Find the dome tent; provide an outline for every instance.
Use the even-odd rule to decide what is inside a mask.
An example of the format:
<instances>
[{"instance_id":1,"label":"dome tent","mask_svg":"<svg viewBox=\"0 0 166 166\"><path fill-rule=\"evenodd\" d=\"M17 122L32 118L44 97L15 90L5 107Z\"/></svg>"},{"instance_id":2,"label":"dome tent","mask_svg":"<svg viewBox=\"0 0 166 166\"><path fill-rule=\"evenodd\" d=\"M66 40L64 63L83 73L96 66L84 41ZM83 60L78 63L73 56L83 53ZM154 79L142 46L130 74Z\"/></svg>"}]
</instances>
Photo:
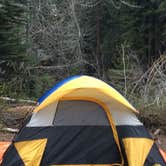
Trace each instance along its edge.
<instances>
[{"instance_id":1,"label":"dome tent","mask_svg":"<svg viewBox=\"0 0 166 166\"><path fill-rule=\"evenodd\" d=\"M138 112L124 97L113 88L101 80L87 76L75 76L61 82L47 92L38 100L39 104L35 109L30 119L21 130L15 138L13 142L6 152L3 159L2 166L59 166L76 166L80 165L91 166L125 166L151 166L155 164L166 165L158 149L153 140L141 122L137 119L136 115Z\"/></svg>"}]
</instances>

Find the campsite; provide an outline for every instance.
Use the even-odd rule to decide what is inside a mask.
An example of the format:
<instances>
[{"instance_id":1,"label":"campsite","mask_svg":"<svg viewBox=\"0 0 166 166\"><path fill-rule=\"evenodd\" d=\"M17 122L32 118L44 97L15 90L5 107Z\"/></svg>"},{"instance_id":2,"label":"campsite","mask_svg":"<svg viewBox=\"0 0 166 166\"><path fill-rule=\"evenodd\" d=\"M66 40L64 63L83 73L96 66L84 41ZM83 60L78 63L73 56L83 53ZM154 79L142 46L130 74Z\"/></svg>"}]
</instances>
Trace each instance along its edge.
<instances>
[{"instance_id":1,"label":"campsite","mask_svg":"<svg viewBox=\"0 0 166 166\"><path fill-rule=\"evenodd\" d=\"M165 166L166 160L166 13L166 1L159 0L55 0L0 0L0 165L5 166L81 166Z\"/></svg>"},{"instance_id":2,"label":"campsite","mask_svg":"<svg viewBox=\"0 0 166 166\"><path fill-rule=\"evenodd\" d=\"M161 146L159 147L160 142L157 136L157 130L154 134L155 138L148 132L142 122L136 116L139 112L115 89L103 81L93 77L83 75L70 77L60 82L46 92L37 101L37 107L35 107L32 114L26 118L19 131L13 139L7 150L4 154L2 160L2 166L22 165L26 165L28 166L33 164L38 165L77 165L81 164L84 165L89 164L94 165L98 164L105 165L127 165L131 166L136 165L149 165L153 164L165 165L165 153Z\"/></svg>"}]
</instances>

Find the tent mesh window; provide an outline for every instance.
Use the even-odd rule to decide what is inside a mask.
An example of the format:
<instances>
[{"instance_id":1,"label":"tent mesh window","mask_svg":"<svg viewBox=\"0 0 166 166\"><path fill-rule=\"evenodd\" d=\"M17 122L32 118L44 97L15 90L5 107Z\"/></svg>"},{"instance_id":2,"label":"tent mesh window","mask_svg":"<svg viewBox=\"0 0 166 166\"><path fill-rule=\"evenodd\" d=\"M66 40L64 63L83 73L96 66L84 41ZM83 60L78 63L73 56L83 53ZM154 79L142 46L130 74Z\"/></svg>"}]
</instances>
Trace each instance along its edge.
<instances>
[{"instance_id":1,"label":"tent mesh window","mask_svg":"<svg viewBox=\"0 0 166 166\"><path fill-rule=\"evenodd\" d=\"M50 148L52 148L54 152L47 156L50 158L49 161L53 161L49 164L104 164L121 163L121 160L119 152L113 136L112 128L111 128L107 117L105 112L101 106L93 102L85 101L60 101L58 104L56 113L53 121L54 131L54 143L49 143Z\"/></svg>"}]
</instances>

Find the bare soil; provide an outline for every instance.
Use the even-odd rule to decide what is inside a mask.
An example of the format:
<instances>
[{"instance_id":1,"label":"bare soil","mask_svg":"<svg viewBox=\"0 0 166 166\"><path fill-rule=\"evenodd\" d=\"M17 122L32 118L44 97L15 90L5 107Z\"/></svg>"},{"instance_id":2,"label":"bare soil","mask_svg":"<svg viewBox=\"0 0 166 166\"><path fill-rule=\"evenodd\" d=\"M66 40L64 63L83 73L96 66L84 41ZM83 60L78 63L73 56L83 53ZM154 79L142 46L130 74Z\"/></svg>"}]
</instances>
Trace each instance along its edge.
<instances>
[{"instance_id":1,"label":"bare soil","mask_svg":"<svg viewBox=\"0 0 166 166\"><path fill-rule=\"evenodd\" d=\"M12 141L13 138L15 134L7 131L1 130L4 129L6 127L17 129L19 129L21 126L26 116L33 111L34 107L35 106L23 105L14 105L10 106L9 108L9 106L0 110L0 141ZM139 118L150 132L152 136L158 145L159 146L165 151L166 151L166 111L158 112L145 112L145 111L140 113Z\"/></svg>"}]
</instances>

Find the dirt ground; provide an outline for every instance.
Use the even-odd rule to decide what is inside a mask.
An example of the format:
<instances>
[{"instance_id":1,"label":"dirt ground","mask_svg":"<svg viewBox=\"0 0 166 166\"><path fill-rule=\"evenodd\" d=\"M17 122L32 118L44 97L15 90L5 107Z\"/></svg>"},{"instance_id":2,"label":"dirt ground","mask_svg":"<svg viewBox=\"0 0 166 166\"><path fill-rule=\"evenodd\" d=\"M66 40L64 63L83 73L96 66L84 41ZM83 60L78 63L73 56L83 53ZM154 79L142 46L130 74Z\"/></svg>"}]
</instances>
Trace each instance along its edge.
<instances>
[{"instance_id":1,"label":"dirt ground","mask_svg":"<svg viewBox=\"0 0 166 166\"><path fill-rule=\"evenodd\" d=\"M35 106L21 105L13 105L9 107L8 106L0 110L0 141L12 141L13 137L14 137L15 133L7 132L9 131L4 130L6 127L15 129L19 129L25 118L29 114L33 111L34 107ZM139 118L150 132L152 136L158 145L159 146L165 151L166 151L166 111L164 112L148 112L140 113Z\"/></svg>"},{"instance_id":2,"label":"dirt ground","mask_svg":"<svg viewBox=\"0 0 166 166\"><path fill-rule=\"evenodd\" d=\"M32 112L35 107L34 106L24 105L11 105L13 106L8 107L10 106L2 107L4 108L0 110L0 141L12 141L12 140L16 133L14 132L7 131L6 128L18 129L22 127L21 126L23 122L26 117L27 116Z\"/></svg>"}]
</instances>

